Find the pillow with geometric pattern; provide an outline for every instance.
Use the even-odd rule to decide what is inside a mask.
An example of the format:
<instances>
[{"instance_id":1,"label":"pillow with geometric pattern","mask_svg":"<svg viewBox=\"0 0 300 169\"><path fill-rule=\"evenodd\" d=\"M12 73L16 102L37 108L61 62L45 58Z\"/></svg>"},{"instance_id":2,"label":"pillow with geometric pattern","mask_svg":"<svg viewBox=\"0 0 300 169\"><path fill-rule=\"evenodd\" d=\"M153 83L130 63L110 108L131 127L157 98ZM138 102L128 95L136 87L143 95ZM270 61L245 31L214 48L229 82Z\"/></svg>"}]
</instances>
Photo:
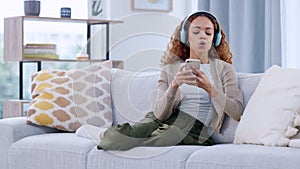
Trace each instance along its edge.
<instances>
[{"instance_id":1,"label":"pillow with geometric pattern","mask_svg":"<svg viewBox=\"0 0 300 169\"><path fill-rule=\"evenodd\" d=\"M110 86L112 62L110 61L104 61L106 62L95 63L83 68L75 69L66 71L58 70L42 70L32 75L32 80L31 91L32 99L27 110L27 123L45 126L62 130L75 132L82 124L88 124L100 127L110 127L112 124L112 114L111 103Z\"/></svg>"}]
</instances>

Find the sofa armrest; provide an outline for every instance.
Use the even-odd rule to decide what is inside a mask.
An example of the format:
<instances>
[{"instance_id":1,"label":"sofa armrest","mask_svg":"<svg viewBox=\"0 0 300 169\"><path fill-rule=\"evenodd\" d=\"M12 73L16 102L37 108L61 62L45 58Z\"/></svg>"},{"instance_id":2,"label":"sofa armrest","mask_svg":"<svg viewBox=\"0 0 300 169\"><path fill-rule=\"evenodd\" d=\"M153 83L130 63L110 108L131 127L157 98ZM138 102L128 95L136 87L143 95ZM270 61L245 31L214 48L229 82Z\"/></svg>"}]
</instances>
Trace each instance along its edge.
<instances>
[{"instance_id":1,"label":"sofa armrest","mask_svg":"<svg viewBox=\"0 0 300 169\"><path fill-rule=\"evenodd\" d=\"M25 137L41 134L48 133L59 132L59 130L47 127L40 126L34 125L30 125L26 123L26 117L12 117L14 118L9 118L1 119L0 122L0 131L1 129L0 138L0 139L2 143L5 139L5 142L15 142Z\"/></svg>"},{"instance_id":2,"label":"sofa armrest","mask_svg":"<svg viewBox=\"0 0 300 169\"><path fill-rule=\"evenodd\" d=\"M26 122L26 117L12 117L14 118L9 118L1 119L0 122L0 143L1 141L0 148L0 168L3 169L1 168L5 169L8 168L7 159L7 155L10 145L17 141L21 139L29 136L47 133L59 132L59 130L50 128L49 127L45 127L34 125L28 125Z\"/></svg>"}]
</instances>

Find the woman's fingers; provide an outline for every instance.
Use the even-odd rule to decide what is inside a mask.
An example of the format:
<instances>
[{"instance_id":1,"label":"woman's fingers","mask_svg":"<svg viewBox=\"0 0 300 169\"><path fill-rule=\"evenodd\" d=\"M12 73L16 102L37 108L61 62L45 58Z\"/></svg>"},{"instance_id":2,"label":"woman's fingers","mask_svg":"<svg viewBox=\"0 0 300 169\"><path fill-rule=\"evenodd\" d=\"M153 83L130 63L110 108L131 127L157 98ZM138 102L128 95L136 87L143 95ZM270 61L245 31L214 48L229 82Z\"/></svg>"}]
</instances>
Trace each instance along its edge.
<instances>
[{"instance_id":1,"label":"woman's fingers","mask_svg":"<svg viewBox=\"0 0 300 169\"><path fill-rule=\"evenodd\" d=\"M185 70L181 71L178 75L178 76L176 80L181 84L185 83L191 85L197 85L196 81L196 77L192 72L192 70Z\"/></svg>"}]
</instances>

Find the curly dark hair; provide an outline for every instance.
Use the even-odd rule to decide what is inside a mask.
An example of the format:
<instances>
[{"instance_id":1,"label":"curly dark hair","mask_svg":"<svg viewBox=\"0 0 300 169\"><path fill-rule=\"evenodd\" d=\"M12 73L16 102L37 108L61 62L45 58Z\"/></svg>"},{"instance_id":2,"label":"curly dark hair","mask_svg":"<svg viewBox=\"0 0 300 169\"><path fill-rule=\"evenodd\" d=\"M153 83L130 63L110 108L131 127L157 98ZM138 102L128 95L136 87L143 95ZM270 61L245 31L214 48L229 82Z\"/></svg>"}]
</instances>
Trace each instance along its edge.
<instances>
[{"instance_id":1,"label":"curly dark hair","mask_svg":"<svg viewBox=\"0 0 300 169\"><path fill-rule=\"evenodd\" d=\"M175 62L180 60L184 61L189 58L190 54L190 47L180 40L180 31L182 27L183 23L185 19L176 27L175 31L171 37L167 49L161 59L161 63L163 64L167 64ZM230 50L230 47L226 39L226 35L220 25L219 28L220 26L222 36L220 44L217 46L212 46L210 50L209 51L209 57L215 57L219 58L224 61L229 63L232 64L232 54ZM204 16L211 20L214 26L214 32L216 32L218 28L218 25L217 20L208 14L202 13L197 13L195 14L190 16L186 25L187 29L193 20L199 16Z\"/></svg>"}]
</instances>

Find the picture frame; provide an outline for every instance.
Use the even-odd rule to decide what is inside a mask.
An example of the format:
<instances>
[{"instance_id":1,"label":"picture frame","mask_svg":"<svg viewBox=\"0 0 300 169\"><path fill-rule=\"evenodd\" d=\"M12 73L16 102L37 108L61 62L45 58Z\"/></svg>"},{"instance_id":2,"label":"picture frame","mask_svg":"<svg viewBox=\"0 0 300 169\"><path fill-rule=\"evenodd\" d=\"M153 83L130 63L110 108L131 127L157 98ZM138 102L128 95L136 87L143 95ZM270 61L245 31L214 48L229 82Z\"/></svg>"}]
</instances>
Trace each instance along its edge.
<instances>
[{"instance_id":1,"label":"picture frame","mask_svg":"<svg viewBox=\"0 0 300 169\"><path fill-rule=\"evenodd\" d=\"M110 4L110 0L88 0L88 19L95 19L102 20L106 20L110 18L110 13L109 15L110 9L109 10Z\"/></svg>"},{"instance_id":2,"label":"picture frame","mask_svg":"<svg viewBox=\"0 0 300 169\"><path fill-rule=\"evenodd\" d=\"M172 10L172 0L131 0L131 10L141 11L145 11L162 12L171 12Z\"/></svg>"}]
</instances>

